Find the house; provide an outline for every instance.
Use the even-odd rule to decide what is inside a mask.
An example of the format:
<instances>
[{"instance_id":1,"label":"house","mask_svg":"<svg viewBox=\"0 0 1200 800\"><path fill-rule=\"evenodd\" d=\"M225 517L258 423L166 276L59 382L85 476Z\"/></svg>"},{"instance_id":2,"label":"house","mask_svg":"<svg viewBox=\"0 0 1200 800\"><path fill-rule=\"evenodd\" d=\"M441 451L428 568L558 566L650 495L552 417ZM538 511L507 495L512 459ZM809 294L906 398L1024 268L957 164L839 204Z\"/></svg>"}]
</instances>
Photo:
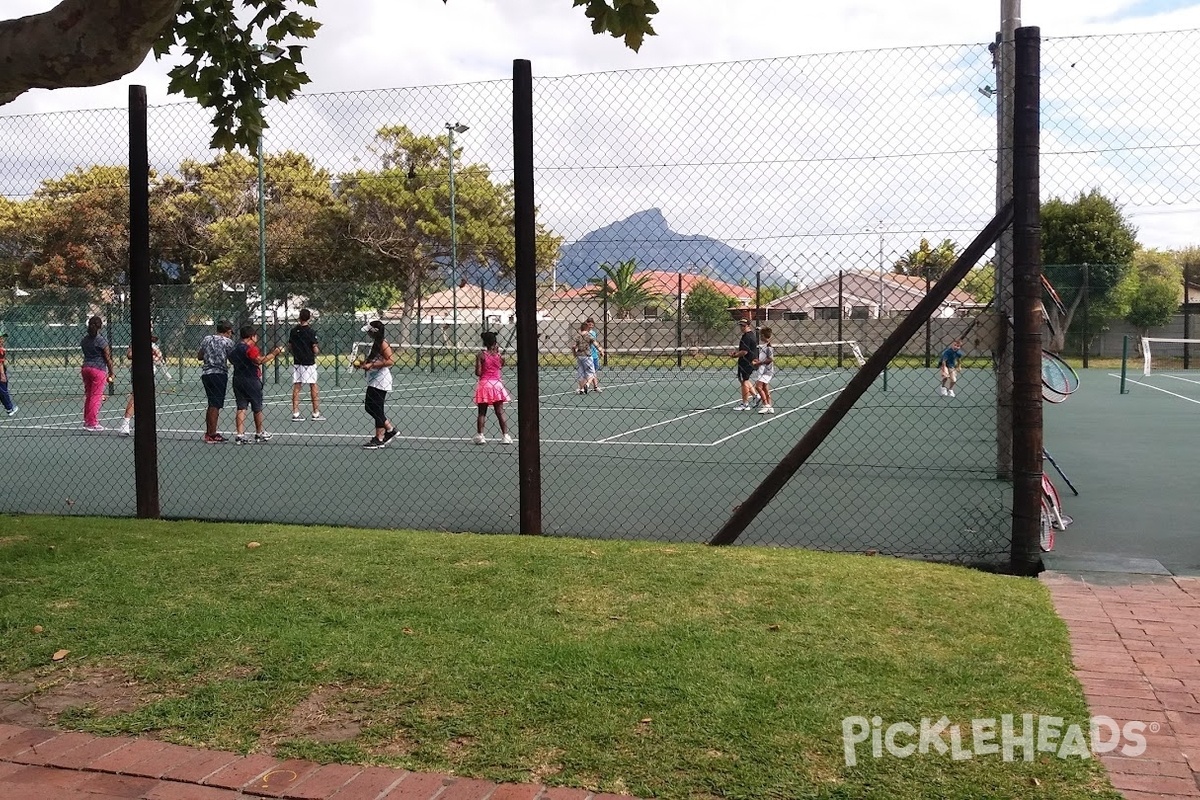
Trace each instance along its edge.
<instances>
[{"instance_id":1,"label":"house","mask_svg":"<svg viewBox=\"0 0 1200 800\"><path fill-rule=\"evenodd\" d=\"M665 307L672 311L677 303L685 301L687 297L699 284L706 283L722 294L734 299L735 308L748 308L754 304L755 288L737 285L701 275L651 270L633 273L634 281L646 279L645 288L651 293L662 299L658 302L649 304L633 315L633 319L650 320L661 318ZM552 319L585 319L589 317L599 319L603 313L603 300L595 296L595 287L588 286L581 288L566 288L542 298L538 303ZM614 310L609 308L609 320L616 317ZM682 297L678 294L682 287Z\"/></svg>"},{"instance_id":2,"label":"house","mask_svg":"<svg viewBox=\"0 0 1200 800\"><path fill-rule=\"evenodd\" d=\"M925 296L925 281L924 277L875 272L847 272L842 274L841 309L839 314L839 277L834 275L766 304L768 319L836 319L840 317L854 319L872 319L903 314L912 310ZM955 289L945 303L935 312L934 317L948 318L956 316L960 309L976 307L976 300L964 290Z\"/></svg>"},{"instance_id":3,"label":"house","mask_svg":"<svg viewBox=\"0 0 1200 800\"><path fill-rule=\"evenodd\" d=\"M421 299L419 310L414 303L412 310L414 320L418 318L422 323L450 325L456 317L459 325L480 326L485 320L489 329L514 324L516 309L516 295L489 290L480 285L467 284L455 290L447 288ZM403 313L403 303L399 303L386 310L384 320L399 320Z\"/></svg>"}]
</instances>

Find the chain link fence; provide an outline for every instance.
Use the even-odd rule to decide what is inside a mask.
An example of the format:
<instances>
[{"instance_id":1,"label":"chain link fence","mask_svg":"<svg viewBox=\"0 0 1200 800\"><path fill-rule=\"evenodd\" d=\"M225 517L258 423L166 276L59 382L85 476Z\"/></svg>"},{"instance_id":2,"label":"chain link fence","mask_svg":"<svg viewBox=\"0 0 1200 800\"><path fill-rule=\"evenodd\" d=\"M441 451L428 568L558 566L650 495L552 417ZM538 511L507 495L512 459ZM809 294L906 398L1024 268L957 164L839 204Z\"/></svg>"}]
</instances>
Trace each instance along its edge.
<instances>
[{"instance_id":1,"label":"chain link fence","mask_svg":"<svg viewBox=\"0 0 1200 800\"><path fill-rule=\"evenodd\" d=\"M518 461L489 406L479 435L475 367L485 331L503 354L508 432L517 434L516 364L538 358L544 531L560 535L704 542L802 435L858 367L994 213L996 190L995 72L986 43L838 54L534 79L539 350L515 350L512 105L510 81L310 96L269 108L261 158L209 150L204 111L187 103L150 108L153 318L164 362L156 377L161 512L170 517L510 532L518 530ZM132 441L122 435L129 393L126 111L107 110L0 118L0 277L9 391L20 411L0 421L10 472L0 511L133 515L135 504ZM740 541L905 555L976 564L1001 564L1009 551L1011 486L996 477L993 277L984 266L964 282ZM1097 187L1121 205L1174 210L1195 202L1200 148L1188 138L1200 106L1178 100L1195 67L1180 55L1200 44L1200 31L1044 41L1043 191L1066 200ZM318 338L316 411L308 385L294 386L291 353L262 365L265 437L255 442L252 407L242 423L250 446L204 441L207 407L197 351L222 320L253 328L262 353L286 345L304 307ZM364 324L380 319L395 357L385 409L394 437L379 451L362 448L376 428L363 406L368 377L353 365L370 347ZM116 370L93 432L85 429L81 339L93 314L103 319ZM765 392L759 365L737 362L741 319L775 352ZM938 361L956 339L965 352L956 384L943 380ZM236 413L230 391L217 429L231 435Z\"/></svg>"}]
</instances>

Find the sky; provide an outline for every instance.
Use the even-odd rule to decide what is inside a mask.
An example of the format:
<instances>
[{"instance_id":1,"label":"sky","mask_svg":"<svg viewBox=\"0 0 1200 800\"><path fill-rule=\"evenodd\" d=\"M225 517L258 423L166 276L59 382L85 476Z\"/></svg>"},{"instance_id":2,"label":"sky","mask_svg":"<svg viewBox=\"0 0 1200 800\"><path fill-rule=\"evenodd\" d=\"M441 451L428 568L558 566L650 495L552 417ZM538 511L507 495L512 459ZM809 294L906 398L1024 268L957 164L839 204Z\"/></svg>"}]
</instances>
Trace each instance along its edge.
<instances>
[{"instance_id":1,"label":"sky","mask_svg":"<svg viewBox=\"0 0 1200 800\"><path fill-rule=\"evenodd\" d=\"M539 163L567 173L584 163L572 180L540 177L538 201L545 219L569 239L648 207L660 207L674 231L717 237L788 264L798 274L807 261L867 260L882 245L889 259L922 235L966 240L986 222L989 161L964 154L995 133L994 103L975 91L990 84L984 50L1000 25L1000 3L866 0L816 4L785 0L659 0L656 31L636 54L612 37L591 35L589 21L565 0L322 0L312 14L324 25L304 56L312 82L295 108L275 111L269 138L305 147L302 133L325 129L328 168L349 170L364 154L329 126L333 99L312 97L324 93L466 84L510 79L513 58L530 59L535 79L566 77L545 87L565 91L539 108L536 124L562 146L539 154ZM1137 73L1148 53L1106 52L1104 64L1082 36L1200 29L1200 0L1028 0L1021 4L1021 23L1040 26L1043 37L1072 37L1043 51L1044 147L1071 149L1074 131L1112 129L1114 118L1138 128L1141 139L1162 138L1154 120L1163 104L1139 109L1136 74L1121 88L1110 79L1112 62ZM1200 201L1187 190L1156 190L1131 173L1146 171L1141 162L1071 156L1061 168L1096 181L1130 181L1121 199L1147 246L1174 247L1192 243L1192 229L1200 229ZM488 89L449 89L397 95L432 104L423 121L431 134L454 117L474 112L473 133L461 135L465 159L498 165L511 158L503 98L495 108ZM109 86L30 92L0 110L0 132L6 117L81 109L122 109L130 84L146 84L151 106L181 101L164 93L169 62L149 58L136 72ZM0 135L0 158L44 159L33 136ZM8 0L3 11L8 17L41 12L55 5L52 0ZM616 180L599 169L600 153L627 166ZM773 170L713 166L754 161L785 164ZM740 63L688 71L653 71L655 67ZM864 157L881 153L897 160L888 168ZM887 50L840 59L819 54ZM932 149L945 154L939 159L910 157ZM799 165L810 153L821 174ZM706 170L661 167L703 162ZM1141 42L1142 51L1161 47L1162 39ZM1171 118L1171 130L1194 120ZM1063 180L1062 191L1081 189ZM597 98L589 109L579 98Z\"/></svg>"}]
</instances>

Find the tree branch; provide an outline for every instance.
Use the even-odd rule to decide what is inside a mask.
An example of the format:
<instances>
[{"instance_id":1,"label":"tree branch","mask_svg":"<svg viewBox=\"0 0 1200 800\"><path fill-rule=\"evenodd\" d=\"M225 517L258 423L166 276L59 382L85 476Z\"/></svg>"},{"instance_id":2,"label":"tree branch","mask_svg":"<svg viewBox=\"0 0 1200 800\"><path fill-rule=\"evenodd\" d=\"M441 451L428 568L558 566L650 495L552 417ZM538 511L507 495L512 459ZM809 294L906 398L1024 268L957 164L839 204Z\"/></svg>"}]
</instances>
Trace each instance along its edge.
<instances>
[{"instance_id":1,"label":"tree branch","mask_svg":"<svg viewBox=\"0 0 1200 800\"><path fill-rule=\"evenodd\" d=\"M30 88L54 88L93 86L117 80L133 71L142 63L154 44L178 16L181 0L62 0L54 8L41 14L0 21L0 105L11 102Z\"/></svg>"}]
</instances>

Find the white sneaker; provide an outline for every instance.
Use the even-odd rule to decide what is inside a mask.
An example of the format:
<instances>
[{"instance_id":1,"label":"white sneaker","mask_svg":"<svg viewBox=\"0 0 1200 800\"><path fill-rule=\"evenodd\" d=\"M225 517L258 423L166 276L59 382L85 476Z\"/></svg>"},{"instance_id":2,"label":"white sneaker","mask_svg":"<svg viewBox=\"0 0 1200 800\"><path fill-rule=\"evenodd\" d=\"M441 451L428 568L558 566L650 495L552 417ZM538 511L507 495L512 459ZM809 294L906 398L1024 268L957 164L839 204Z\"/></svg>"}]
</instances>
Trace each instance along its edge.
<instances>
[{"instance_id":1,"label":"white sneaker","mask_svg":"<svg viewBox=\"0 0 1200 800\"><path fill-rule=\"evenodd\" d=\"M7 411L7 415L11 417L17 414L19 410L19 406L14 405L12 409Z\"/></svg>"},{"instance_id":2,"label":"white sneaker","mask_svg":"<svg viewBox=\"0 0 1200 800\"><path fill-rule=\"evenodd\" d=\"M956 396L954 390L950 389L952 390L948 390L947 395L952 398Z\"/></svg>"},{"instance_id":3,"label":"white sneaker","mask_svg":"<svg viewBox=\"0 0 1200 800\"><path fill-rule=\"evenodd\" d=\"M478 434L473 439L474 443L478 445L482 445L486 443L486 437L482 434Z\"/></svg>"},{"instance_id":4,"label":"white sneaker","mask_svg":"<svg viewBox=\"0 0 1200 800\"><path fill-rule=\"evenodd\" d=\"M739 403L733 407L733 410L738 411L746 411L750 409L749 405L745 403Z\"/></svg>"},{"instance_id":5,"label":"white sneaker","mask_svg":"<svg viewBox=\"0 0 1200 800\"><path fill-rule=\"evenodd\" d=\"M131 435L130 421L127 419L123 420L119 429L119 434L126 437Z\"/></svg>"},{"instance_id":6,"label":"white sneaker","mask_svg":"<svg viewBox=\"0 0 1200 800\"><path fill-rule=\"evenodd\" d=\"M501 441L504 445L513 444L513 440L510 434L504 434Z\"/></svg>"},{"instance_id":7,"label":"white sneaker","mask_svg":"<svg viewBox=\"0 0 1200 800\"><path fill-rule=\"evenodd\" d=\"M93 426L84 426L85 430L92 432L101 432L105 430L103 425L98 424Z\"/></svg>"},{"instance_id":8,"label":"white sneaker","mask_svg":"<svg viewBox=\"0 0 1200 800\"><path fill-rule=\"evenodd\" d=\"M324 421L328 419L319 412L314 412L310 419L313 421Z\"/></svg>"},{"instance_id":9,"label":"white sneaker","mask_svg":"<svg viewBox=\"0 0 1200 800\"><path fill-rule=\"evenodd\" d=\"M937 392L938 396L947 396L947 389L943 386L939 386Z\"/></svg>"},{"instance_id":10,"label":"white sneaker","mask_svg":"<svg viewBox=\"0 0 1200 800\"><path fill-rule=\"evenodd\" d=\"M304 421L304 417L298 412L291 415L291 422L300 422Z\"/></svg>"},{"instance_id":11,"label":"white sneaker","mask_svg":"<svg viewBox=\"0 0 1200 800\"><path fill-rule=\"evenodd\" d=\"M760 414L773 414L774 410L772 406L768 405L760 407L757 413Z\"/></svg>"}]
</instances>

